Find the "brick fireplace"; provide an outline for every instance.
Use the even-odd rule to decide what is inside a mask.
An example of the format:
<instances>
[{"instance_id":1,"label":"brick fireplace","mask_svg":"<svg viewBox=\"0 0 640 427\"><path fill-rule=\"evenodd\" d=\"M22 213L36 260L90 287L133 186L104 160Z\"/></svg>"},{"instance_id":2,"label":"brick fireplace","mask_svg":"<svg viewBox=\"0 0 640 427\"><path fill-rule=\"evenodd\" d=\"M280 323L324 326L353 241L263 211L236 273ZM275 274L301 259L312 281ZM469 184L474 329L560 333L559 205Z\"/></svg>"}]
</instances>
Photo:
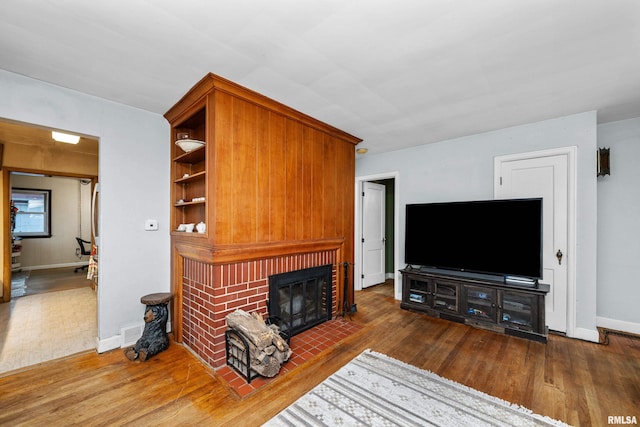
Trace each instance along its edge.
<instances>
[{"instance_id":1,"label":"brick fireplace","mask_svg":"<svg viewBox=\"0 0 640 427\"><path fill-rule=\"evenodd\" d=\"M316 252L282 256L265 259L217 265L205 263L189 258L184 258L182 282L182 342L213 368L218 368L226 365L225 346L226 315L238 309L250 312L258 311L267 317L267 301L269 297L269 276L331 264L331 298L332 312L337 312L336 283L336 264L337 250L327 250Z\"/></svg>"}]
</instances>

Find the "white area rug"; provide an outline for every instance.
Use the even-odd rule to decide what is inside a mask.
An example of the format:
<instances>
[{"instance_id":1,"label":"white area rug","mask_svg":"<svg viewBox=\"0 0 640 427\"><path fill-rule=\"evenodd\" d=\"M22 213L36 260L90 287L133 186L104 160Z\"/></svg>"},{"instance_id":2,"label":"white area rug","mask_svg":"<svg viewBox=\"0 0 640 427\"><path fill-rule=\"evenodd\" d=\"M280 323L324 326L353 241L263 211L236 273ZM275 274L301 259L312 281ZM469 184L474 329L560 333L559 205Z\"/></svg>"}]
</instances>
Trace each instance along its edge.
<instances>
[{"instance_id":1,"label":"white area rug","mask_svg":"<svg viewBox=\"0 0 640 427\"><path fill-rule=\"evenodd\" d=\"M264 426L468 426L472 427L487 426L567 426L563 423L534 413L527 409L496 398L463 385L373 351L367 350L350 362L268 422Z\"/></svg>"}]
</instances>

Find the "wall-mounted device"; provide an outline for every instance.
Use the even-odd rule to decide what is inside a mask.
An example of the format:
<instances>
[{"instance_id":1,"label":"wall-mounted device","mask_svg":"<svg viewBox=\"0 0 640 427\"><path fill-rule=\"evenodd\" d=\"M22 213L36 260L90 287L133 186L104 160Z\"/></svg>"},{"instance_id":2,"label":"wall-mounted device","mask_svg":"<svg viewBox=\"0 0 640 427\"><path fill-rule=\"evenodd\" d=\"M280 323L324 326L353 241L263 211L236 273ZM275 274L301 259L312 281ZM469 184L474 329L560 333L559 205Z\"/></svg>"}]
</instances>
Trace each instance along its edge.
<instances>
[{"instance_id":1,"label":"wall-mounted device","mask_svg":"<svg viewBox=\"0 0 640 427\"><path fill-rule=\"evenodd\" d=\"M149 219L145 221L145 228L144 226L145 231L157 231L159 227L158 222L157 220L153 219Z\"/></svg>"},{"instance_id":2,"label":"wall-mounted device","mask_svg":"<svg viewBox=\"0 0 640 427\"><path fill-rule=\"evenodd\" d=\"M597 176L601 176L610 175L610 148L598 148L597 157Z\"/></svg>"}]
</instances>

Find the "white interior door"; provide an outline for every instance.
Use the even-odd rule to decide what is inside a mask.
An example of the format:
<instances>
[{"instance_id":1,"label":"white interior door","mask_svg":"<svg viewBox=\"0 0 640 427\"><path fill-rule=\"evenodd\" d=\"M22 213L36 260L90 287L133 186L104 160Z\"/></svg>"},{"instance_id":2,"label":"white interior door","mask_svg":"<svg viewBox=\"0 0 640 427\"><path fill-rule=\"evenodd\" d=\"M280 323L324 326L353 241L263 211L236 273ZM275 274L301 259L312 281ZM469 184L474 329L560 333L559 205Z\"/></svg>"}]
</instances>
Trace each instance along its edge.
<instances>
[{"instance_id":1,"label":"white interior door","mask_svg":"<svg viewBox=\"0 0 640 427\"><path fill-rule=\"evenodd\" d=\"M569 162L568 155L561 154L557 155L519 159L502 160L496 159L497 174L501 178L496 181L495 199L543 197L543 275L542 282L550 285L550 291L546 298L546 307L545 314L547 326L554 331L567 332L567 293L568 276L567 259L573 255L568 252L568 223L569 207L568 192Z\"/></svg>"},{"instance_id":2,"label":"white interior door","mask_svg":"<svg viewBox=\"0 0 640 427\"><path fill-rule=\"evenodd\" d=\"M362 278L362 288L385 282L385 186L370 182L363 182L362 207Z\"/></svg>"}]
</instances>

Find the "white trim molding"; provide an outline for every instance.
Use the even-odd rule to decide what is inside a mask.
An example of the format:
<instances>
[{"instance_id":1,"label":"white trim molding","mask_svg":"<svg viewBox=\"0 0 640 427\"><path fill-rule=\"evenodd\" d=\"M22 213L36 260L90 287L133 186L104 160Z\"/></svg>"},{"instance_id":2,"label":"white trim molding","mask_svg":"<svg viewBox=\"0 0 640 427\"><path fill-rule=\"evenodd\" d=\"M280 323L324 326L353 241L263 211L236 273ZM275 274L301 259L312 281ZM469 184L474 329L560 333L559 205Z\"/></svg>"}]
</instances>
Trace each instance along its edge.
<instances>
[{"instance_id":1,"label":"white trim molding","mask_svg":"<svg viewBox=\"0 0 640 427\"><path fill-rule=\"evenodd\" d=\"M97 339L96 351L99 353L103 353L121 347L122 343L122 338L120 335L116 335L109 338L101 340Z\"/></svg>"},{"instance_id":2,"label":"white trim molding","mask_svg":"<svg viewBox=\"0 0 640 427\"><path fill-rule=\"evenodd\" d=\"M572 338L593 342L598 343L599 341L599 333L597 330L593 330L584 328L574 328L572 336L566 335Z\"/></svg>"},{"instance_id":3,"label":"white trim molding","mask_svg":"<svg viewBox=\"0 0 640 427\"><path fill-rule=\"evenodd\" d=\"M624 332L633 334L640 335L640 323L637 323L620 320L613 319L600 316L596 318L596 322L597 326L608 329L614 331Z\"/></svg>"},{"instance_id":4,"label":"white trim molding","mask_svg":"<svg viewBox=\"0 0 640 427\"><path fill-rule=\"evenodd\" d=\"M401 300L401 286L399 258L399 177L399 172L390 172L356 177L355 182L355 212L354 216L355 220L354 235L354 290L362 290L362 268L361 264L362 254L361 242L362 230L362 199L360 196L362 192L363 182L390 179L394 179L394 239L393 243L394 253L394 269L393 273L394 283L394 295L397 300Z\"/></svg>"}]
</instances>

